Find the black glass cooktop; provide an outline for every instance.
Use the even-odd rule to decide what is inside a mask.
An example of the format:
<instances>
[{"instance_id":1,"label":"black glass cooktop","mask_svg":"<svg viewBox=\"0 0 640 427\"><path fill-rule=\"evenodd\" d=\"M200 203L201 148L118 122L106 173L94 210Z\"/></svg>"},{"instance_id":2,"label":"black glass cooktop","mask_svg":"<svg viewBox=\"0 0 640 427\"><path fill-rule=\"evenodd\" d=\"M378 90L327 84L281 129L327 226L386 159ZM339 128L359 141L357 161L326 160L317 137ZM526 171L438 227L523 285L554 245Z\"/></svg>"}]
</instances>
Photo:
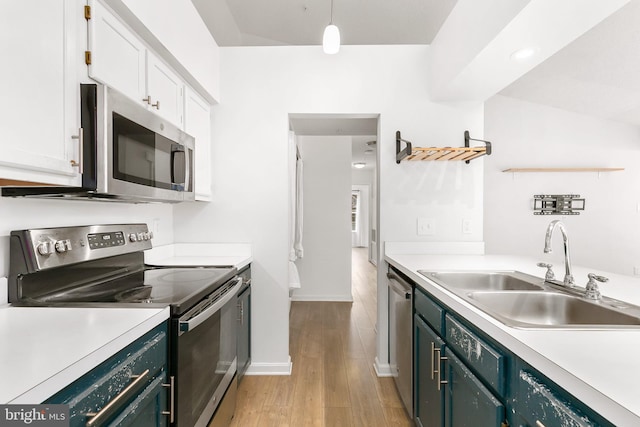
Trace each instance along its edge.
<instances>
[{"instance_id":1,"label":"black glass cooktop","mask_svg":"<svg viewBox=\"0 0 640 427\"><path fill-rule=\"evenodd\" d=\"M66 289L30 298L22 303L28 304L49 306L58 305L75 305L79 306L97 304L101 306L112 304L129 305L144 304L155 307L160 306L171 306L172 314L181 314L221 286L236 274L235 268L153 268L136 272L111 280L70 287Z\"/></svg>"}]
</instances>

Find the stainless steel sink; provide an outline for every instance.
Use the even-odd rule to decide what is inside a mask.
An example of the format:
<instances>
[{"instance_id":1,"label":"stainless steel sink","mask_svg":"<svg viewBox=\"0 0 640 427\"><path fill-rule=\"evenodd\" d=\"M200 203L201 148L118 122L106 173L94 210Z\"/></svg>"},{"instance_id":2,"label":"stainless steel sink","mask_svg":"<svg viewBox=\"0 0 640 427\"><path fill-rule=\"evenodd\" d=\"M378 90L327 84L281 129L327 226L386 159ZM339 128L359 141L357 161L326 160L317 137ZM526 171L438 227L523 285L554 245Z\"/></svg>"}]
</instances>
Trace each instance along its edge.
<instances>
[{"instance_id":1,"label":"stainless steel sink","mask_svg":"<svg viewBox=\"0 0 640 427\"><path fill-rule=\"evenodd\" d=\"M543 290L544 279L539 278L515 271L485 271L465 272L461 271L455 272L438 272L419 270L419 273L446 288L457 288L469 291L512 291Z\"/></svg>"},{"instance_id":2,"label":"stainless steel sink","mask_svg":"<svg viewBox=\"0 0 640 427\"><path fill-rule=\"evenodd\" d=\"M477 291L466 294L466 299L480 309L508 326L524 328L566 328L599 329L622 328L640 328L640 320L638 316L637 307L627 305L625 309L617 309L605 302L592 302L580 297L551 291L521 291L495 292ZM628 310L630 315L622 311Z\"/></svg>"}]
</instances>

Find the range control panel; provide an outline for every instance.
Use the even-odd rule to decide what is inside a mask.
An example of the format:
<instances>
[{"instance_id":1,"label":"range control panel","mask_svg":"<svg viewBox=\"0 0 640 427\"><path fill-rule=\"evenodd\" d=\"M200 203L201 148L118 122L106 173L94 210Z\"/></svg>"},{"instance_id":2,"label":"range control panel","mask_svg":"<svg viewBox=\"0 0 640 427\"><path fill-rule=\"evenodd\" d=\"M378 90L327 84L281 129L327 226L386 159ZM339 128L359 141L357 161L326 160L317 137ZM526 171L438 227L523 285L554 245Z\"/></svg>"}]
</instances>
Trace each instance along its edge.
<instances>
[{"instance_id":1,"label":"range control panel","mask_svg":"<svg viewBox=\"0 0 640 427\"><path fill-rule=\"evenodd\" d=\"M87 239L90 249L96 249L108 247L121 246L125 245L125 239L124 234L121 230L116 232L98 233L88 234Z\"/></svg>"},{"instance_id":2,"label":"range control panel","mask_svg":"<svg viewBox=\"0 0 640 427\"><path fill-rule=\"evenodd\" d=\"M146 224L115 224L111 225L100 225L24 230L11 232L11 242L10 257L23 257L28 254L33 254L26 257L27 273L65 265L150 249L153 233L149 231Z\"/></svg>"}]
</instances>

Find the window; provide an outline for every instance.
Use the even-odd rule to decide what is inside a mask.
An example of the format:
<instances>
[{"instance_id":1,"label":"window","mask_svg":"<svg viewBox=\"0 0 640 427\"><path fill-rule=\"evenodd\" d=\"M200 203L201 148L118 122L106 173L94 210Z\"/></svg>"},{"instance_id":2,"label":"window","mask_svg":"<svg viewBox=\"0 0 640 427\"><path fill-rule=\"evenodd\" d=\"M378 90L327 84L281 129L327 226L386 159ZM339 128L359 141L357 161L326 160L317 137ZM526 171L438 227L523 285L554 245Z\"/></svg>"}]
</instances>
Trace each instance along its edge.
<instances>
[{"instance_id":1,"label":"window","mask_svg":"<svg viewBox=\"0 0 640 427\"><path fill-rule=\"evenodd\" d=\"M351 213L352 231L357 233L358 229L358 222L359 208L360 202L359 204L360 190L356 190L352 191L351 206Z\"/></svg>"}]
</instances>

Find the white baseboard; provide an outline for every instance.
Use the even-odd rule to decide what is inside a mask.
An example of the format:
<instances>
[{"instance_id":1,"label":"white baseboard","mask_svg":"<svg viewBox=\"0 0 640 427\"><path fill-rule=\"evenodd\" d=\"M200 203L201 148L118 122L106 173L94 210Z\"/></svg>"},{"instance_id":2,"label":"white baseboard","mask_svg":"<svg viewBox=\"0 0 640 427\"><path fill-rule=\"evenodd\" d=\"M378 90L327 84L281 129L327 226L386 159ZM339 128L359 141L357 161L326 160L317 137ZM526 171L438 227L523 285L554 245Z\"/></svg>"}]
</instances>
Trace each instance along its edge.
<instances>
[{"instance_id":1,"label":"white baseboard","mask_svg":"<svg viewBox=\"0 0 640 427\"><path fill-rule=\"evenodd\" d=\"M292 363L290 355L287 363L259 363L252 361L250 365L244 375L291 375L292 369Z\"/></svg>"},{"instance_id":2,"label":"white baseboard","mask_svg":"<svg viewBox=\"0 0 640 427\"><path fill-rule=\"evenodd\" d=\"M374 368L378 377L389 377L393 376L393 372L391 367L390 364L386 363L380 363L380 362L377 357L375 359Z\"/></svg>"},{"instance_id":3,"label":"white baseboard","mask_svg":"<svg viewBox=\"0 0 640 427\"><path fill-rule=\"evenodd\" d=\"M296 295L294 292L290 300L295 301L318 302L353 302L353 298L352 295Z\"/></svg>"}]
</instances>

